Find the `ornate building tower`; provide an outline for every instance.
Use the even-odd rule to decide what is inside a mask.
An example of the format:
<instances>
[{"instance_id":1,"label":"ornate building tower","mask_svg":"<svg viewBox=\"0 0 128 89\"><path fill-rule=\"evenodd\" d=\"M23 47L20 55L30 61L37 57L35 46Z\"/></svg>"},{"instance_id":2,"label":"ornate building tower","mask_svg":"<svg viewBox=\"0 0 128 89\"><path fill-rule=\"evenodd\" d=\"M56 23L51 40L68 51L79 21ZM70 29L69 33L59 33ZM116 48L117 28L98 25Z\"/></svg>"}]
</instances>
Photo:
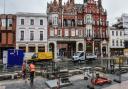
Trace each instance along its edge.
<instances>
[{"instance_id":1,"label":"ornate building tower","mask_svg":"<svg viewBox=\"0 0 128 89\"><path fill-rule=\"evenodd\" d=\"M107 14L105 10L103 9L101 0L100 0L97 2L93 0L84 0L83 4L75 4L74 0L68 0L63 6L62 4L62 0L57 0L59 1L54 0L54 1L50 3L49 2L47 7L48 23L48 42L49 50L53 51L54 53L55 59L62 52L65 57L71 57L75 51L86 51L86 53L91 53L95 54L99 56L107 56L108 48L107 41L108 41L107 26L108 28L107 19Z\"/></svg>"},{"instance_id":2,"label":"ornate building tower","mask_svg":"<svg viewBox=\"0 0 128 89\"><path fill-rule=\"evenodd\" d=\"M87 53L91 53L96 54L96 55L101 57L105 56L109 56L107 55L108 51L108 29L107 14L105 10L103 9L101 0L97 0L99 1L97 2L93 0L88 0L86 5L84 7L84 16L85 32L85 37L86 47L86 51Z\"/></svg>"}]
</instances>

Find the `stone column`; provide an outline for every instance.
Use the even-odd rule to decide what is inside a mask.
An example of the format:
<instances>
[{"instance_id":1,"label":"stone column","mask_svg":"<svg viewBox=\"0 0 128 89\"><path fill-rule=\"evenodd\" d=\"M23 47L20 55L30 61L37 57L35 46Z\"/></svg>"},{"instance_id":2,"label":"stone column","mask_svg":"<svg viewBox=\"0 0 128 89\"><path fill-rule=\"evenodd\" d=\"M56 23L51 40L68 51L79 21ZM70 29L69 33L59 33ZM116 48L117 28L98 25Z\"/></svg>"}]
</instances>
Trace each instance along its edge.
<instances>
[{"instance_id":1,"label":"stone column","mask_svg":"<svg viewBox=\"0 0 128 89\"><path fill-rule=\"evenodd\" d=\"M83 46L83 51L85 51L84 42L85 41L82 42Z\"/></svg>"},{"instance_id":2,"label":"stone column","mask_svg":"<svg viewBox=\"0 0 128 89\"><path fill-rule=\"evenodd\" d=\"M102 41L101 44L101 57L103 57L102 48Z\"/></svg>"},{"instance_id":3,"label":"stone column","mask_svg":"<svg viewBox=\"0 0 128 89\"><path fill-rule=\"evenodd\" d=\"M48 52L48 43L45 43L45 52Z\"/></svg>"},{"instance_id":4,"label":"stone column","mask_svg":"<svg viewBox=\"0 0 128 89\"><path fill-rule=\"evenodd\" d=\"M57 59L57 42L54 42L54 59Z\"/></svg>"},{"instance_id":5,"label":"stone column","mask_svg":"<svg viewBox=\"0 0 128 89\"><path fill-rule=\"evenodd\" d=\"M86 40L84 40L84 45L83 48L84 46L84 51L86 51Z\"/></svg>"},{"instance_id":6,"label":"stone column","mask_svg":"<svg viewBox=\"0 0 128 89\"><path fill-rule=\"evenodd\" d=\"M106 54L109 54L108 53L108 45L106 43ZM108 56L109 55L107 55L107 56Z\"/></svg>"},{"instance_id":7,"label":"stone column","mask_svg":"<svg viewBox=\"0 0 128 89\"><path fill-rule=\"evenodd\" d=\"M109 43L107 44L108 46L107 45L108 53L108 57L110 57L111 51L110 53Z\"/></svg>"},{"instance_id":8,"label":"stone column","mask_svg":"<svg viewBox=\"0 0 128 89\"><path fill-rule=\"evenodd\" d=\"M62 9L62 20L61 25L62 23L62 27L63 29L64 20L63 19L63 15L64 9Z\"/></svg>"},{"instance_id":9,"label":"stone column","mask_svg":"<svg viewBox=\"0 0 128 89\"><path fill-rule=\"evenodd\" d=\"M38 44L36 44L35 47L35 51L37 54L38 50Z\"/></svg>"},{"instance_id":10,"label":"stone column","mask_svg":"<svg viewBox=\"0 0 128 89\"><path fill-rule=\"evenodd\" d=\"M78 44L80 43L76 42L76 53L78 50Z\"/></svg>"},{"instance_id":11,"label":"stone column","mask_svg":"<svg viewBox=\"0 0 128 89\"><path fill-rule=\"evenodd\" d=\"M95 52L94 41L93 42L93 55Z\"/></svg>"},{"instance_id":12,"label":"stone column","mask_svg":"<svg viewBox=\"0 0 128 89\"><path fill-rule=\"evenodd\" d=\"M19 49L19 45L17 43L16 45L16 49Z\"/></svg>"},{"instance_id":13,"label":"stone column","mask_svg":"<svg viewBox=\"0 0 128 89\"><path fill-rule=\"evenodd\" d=\"M26 44L26 52L28 52L28 44Z\"/></svg>"}]
</instances>

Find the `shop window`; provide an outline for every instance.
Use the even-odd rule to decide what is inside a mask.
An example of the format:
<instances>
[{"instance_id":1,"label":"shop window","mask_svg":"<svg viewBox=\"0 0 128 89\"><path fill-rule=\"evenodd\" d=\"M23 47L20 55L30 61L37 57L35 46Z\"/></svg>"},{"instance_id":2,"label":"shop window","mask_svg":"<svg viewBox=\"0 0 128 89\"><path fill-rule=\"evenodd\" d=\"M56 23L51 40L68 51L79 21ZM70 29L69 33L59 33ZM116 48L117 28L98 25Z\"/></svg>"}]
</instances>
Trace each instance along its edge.
<instances>
[{"instance_id":1,"label":"shop window","mask_svg":"<svg viewBox=\"0 0 128 89\"><path fill-rule=\"evenodd\" d=\"M35 52L35 47L29 47L29 52Z\"/></svg>"},{"instance_id":2,"label":"shop window","mask_svg":"<svg viewBox=\"0 0 128 89\"><path fill-rule=\"evenodd\" d=\"M19 47L19 49L22 49L25 53L26 51L26 47Z\"/></svg>"},{"instance_id":3,"label":"shop window","mask_svg":"<svg viewBox=\"0 0 128 89\"><path fill-rule=\"evenodd\" d=\"M38 47L38 52L45 52L45 47Z\"/></svg>"}]
</instances>

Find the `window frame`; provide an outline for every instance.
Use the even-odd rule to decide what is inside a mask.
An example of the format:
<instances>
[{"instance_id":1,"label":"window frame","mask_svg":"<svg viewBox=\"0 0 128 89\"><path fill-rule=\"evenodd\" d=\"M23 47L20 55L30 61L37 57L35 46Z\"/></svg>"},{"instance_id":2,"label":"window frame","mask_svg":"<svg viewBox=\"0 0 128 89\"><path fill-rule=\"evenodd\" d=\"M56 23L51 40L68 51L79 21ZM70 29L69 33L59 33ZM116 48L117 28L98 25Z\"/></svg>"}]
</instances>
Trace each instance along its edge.
<instances>
[{"instance_id":1,"label":"window frame","mask_svg":"<svg viewBox=\"0 0 128 89\"><path fill-rule=\"evenodd\" d=\"M43 31L40 31L40 40L43 40Z\"/></svg>"},{"instance_id":2,"label":"window frame","mask_svg":"<svg viewBox=\"0 0 128 89\"><path fill-rule=\"evenodd\" d=\"M40 19L40 25L43 25L43 19Z\"/></svg>"},{"instance_id":3,"label":"window frame","mask_svg":"<svg viewBox=\"0 0 128 89\"><path fill-rule=\"evenodd\" d=\"M21 18L20 23L22 25L26 24L23 22L25 22L23 18L22 20Z\"/></svg>"},{"instance_id":4,"label":"window frame","mask_svg":"<svg viewBox=\"0 0 128 89\"><path fill-rule=\"evenodd\" d=\"M24 40L24 31L20 31L21 33L21 38L20 39L21 41Z\"/></svg>"},{"instance_id":5,"label":"window frame","mask_svg":"<svg viewBox=\"0 0 128 89\"><path fill-rule=\"evenodd\" d=\"M30 19L30 25L34 25L34 19Z\"/></svg>"},{"instance_id":6,"label":"window frame","mask_svg":"<svg viewBox=\"0 0 128 89\"><path fill-rule=\"evenodd\" d=\"M34 40L34 31L30 31L30 39L31 41Z\"/></svg>"}]
</instances>

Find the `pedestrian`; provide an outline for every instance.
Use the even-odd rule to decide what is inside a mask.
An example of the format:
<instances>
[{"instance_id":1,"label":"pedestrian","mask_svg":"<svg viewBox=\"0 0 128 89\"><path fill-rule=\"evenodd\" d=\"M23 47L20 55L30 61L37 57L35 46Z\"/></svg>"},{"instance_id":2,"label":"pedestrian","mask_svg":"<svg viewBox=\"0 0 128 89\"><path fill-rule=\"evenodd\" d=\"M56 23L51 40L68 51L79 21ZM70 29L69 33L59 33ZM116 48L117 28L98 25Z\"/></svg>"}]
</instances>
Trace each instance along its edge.
<instances>
[{"instance_id":1,"label":"pedestrian","mask_svg":"<svg viewBox=\"0 0 128 89\"><path fill-rule=\"evenodd\" d=\"M27 69L27 63L25 59L22 65L22 76L23 80L25 80L26 83L26 77L27 79L26 75Z\"/></svg>"},{"instance_id":2,"label":"pedestrian","mask_svg":"<svg viewBox=\"0 0 128 89\"><path fill-rule=\"evenodd\" d=\"M30 84L32 87L33 84L35 71L35 66L34 62L31 62L29 66L30 72Z\"/></svg>"}]
</instances>

